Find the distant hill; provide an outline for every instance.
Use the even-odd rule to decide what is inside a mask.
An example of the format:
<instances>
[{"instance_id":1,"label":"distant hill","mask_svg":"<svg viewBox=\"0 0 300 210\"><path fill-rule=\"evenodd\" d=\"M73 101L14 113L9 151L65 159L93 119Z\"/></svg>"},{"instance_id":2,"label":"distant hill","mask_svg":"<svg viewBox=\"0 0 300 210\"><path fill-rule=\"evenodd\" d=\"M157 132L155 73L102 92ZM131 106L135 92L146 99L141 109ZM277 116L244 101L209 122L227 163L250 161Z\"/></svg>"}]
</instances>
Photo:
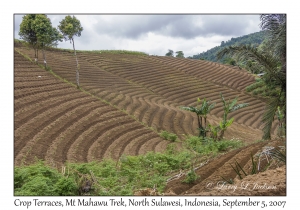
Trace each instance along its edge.
<instances>
[{"instance_id":1,"label":"distant hill","mask_svg":"<svg viewBox=\"0 0 300 210\"><path fill-rule=\"evenodd\" d=\"M230 38L232 39L225 42L223 40L220 45L221 46L217 46L205 52L199 53L198 55L194 55L187 58L196 59L201 59L216 62L225 63L223 62L225 58L219 61L217 61L216 54L218 51L228 46L234 45L247 44L259 45L263 42L266 37L266 31L262 31L258 32L243 36L235 38Z\"/></svg>"}]
</instances>

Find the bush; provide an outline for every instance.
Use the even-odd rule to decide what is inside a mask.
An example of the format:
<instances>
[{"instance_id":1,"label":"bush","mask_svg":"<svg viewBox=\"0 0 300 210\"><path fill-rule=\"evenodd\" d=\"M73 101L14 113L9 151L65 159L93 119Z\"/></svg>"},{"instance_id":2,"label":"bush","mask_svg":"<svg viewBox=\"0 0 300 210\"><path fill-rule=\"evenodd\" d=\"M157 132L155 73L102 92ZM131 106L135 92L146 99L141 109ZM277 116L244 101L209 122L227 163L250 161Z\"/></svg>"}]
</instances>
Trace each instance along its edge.
<instances>
[{"instance_id":1,"label":"bush","mask_svg":"<svg viewBox=\"0 0 300 210\"><path fill-rule=\"evenodd\" d=\"M177 140L178 136L176 134L170 133L166 131L162 131L160 134L160 136L166 140L171 140L169 141L175 142Z\"/></svg>"},{"instance_id":2,"label":"bush","mask_svg":"<svg viewBox=\"0 0 300 210\"><path fill-rule=\"evenodd\" d=\"M192 168L188 173L185 178L182 182L184 183L188 183L189 184L193 183L199 178L200 178Z\"/></svg>"},{"instance_id":3,"label":"bush","mask_svg":"<svg viewBox=\"0 0 300 210\"><path fill-rule=\"evenodd\" d=\"M226 151L230 149L234 149L243 146L242 142L238 140L226 140L216 141L211 138L206 138L194 136L188 136L185 142L186 147L193 150L198 153L204 155L215 154Z\"/></svg>"}]
</instances>

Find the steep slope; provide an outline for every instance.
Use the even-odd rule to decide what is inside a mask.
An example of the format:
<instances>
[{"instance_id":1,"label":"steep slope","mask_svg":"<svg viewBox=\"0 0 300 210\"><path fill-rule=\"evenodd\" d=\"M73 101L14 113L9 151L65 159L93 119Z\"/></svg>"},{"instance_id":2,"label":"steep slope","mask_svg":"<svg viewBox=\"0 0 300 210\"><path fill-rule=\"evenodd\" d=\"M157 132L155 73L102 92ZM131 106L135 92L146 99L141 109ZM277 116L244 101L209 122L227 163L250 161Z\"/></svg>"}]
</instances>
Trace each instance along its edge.
<instances>
[{"instance_id":1,"label":"steep slope","mask_svg":"<svg viewBox=\"0 0 300 210\"><path fill-rule=\"evenodd\" d=\"M14 152L15 166L23 163L28 164L35 160L35 158L47 160L52 165L62 164L66 161L77 162L85 162L95 160L100 160L104 157L118 159L123 153L134 155L142 154L149 150L160 151L164 149L169 142L164 140L156 133L146 127L125 113L108 104L102 102L98 99L76 89L75 87L65 83L26 59L15 50L14 57Z\"/></svg>"}]
</instances>

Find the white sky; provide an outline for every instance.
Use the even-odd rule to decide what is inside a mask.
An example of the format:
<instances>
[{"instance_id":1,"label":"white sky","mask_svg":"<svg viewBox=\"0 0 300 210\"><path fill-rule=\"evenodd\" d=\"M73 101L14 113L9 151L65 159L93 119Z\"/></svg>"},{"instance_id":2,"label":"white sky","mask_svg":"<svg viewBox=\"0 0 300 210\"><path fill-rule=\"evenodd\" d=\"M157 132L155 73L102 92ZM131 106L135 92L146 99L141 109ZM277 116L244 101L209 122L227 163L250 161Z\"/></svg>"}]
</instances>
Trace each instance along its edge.
<instances>
[{"instance_id":1,"label":"white sky","mask_svg":"<svg viewBox=\"0 0 300 210\"><path fill-rule=\"evenodd\" d=\"M128 50L145 52L149 54L164 55L171 49L175 52L180 50L184 52L185 57L198 54L214 47L220 45L221 41L228 41L233 37L237 37L260 31L259 24L260 22L258 14L252 15L207 15L191 14L145 15L110 15L106 14L92 15L73 14L69 13L71 15L75 15L80 21L84 29L80 37L75 37L75 48L81 50ZM53 26L57 27L59 23L67 14L48 14ZM15 15L14 34L15 38L19 38L18 34L23 15ZM64 41L59 44L58 48L73 48L69 41Z\"/></svg>"}]
</instances>

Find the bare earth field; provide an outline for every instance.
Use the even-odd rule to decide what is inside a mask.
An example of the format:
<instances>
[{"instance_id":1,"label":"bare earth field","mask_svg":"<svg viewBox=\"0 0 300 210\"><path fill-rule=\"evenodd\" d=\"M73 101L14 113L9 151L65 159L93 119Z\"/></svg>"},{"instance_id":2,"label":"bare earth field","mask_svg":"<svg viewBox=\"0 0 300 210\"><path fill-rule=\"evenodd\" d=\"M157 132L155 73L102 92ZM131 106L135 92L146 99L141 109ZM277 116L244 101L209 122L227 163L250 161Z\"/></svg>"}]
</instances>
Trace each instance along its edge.
<instances>
[{"instance_id":1,"label":"bare earth field","mask_svg":"<svg viewBox=\"0 0 300 210\"><path fill-rule=\"evenodd\" d=\"M183 177L169 182L166 191L167 195L285 195L285 167L274 168L259 174L245 177L243 181L251 182L253 186L264 185L276 185L277 189L263 189L247 190L239 188L232 190L221 188L216 185L222 176L228 179L236 177L230 165L236 160L248 171L251 155L259 152L266 146L282 146L284 142L275 141L250 144L262 138L261 118L265 105L264 99L252 96L244 91L245 87L254 82L254 77L245 71L206 61L157 56L104 53L77 52L80 66L80 84L82 91L64 80L75 84L75 58L69 51L54 50L46 52L47 62L53 72L58 75L61 79L54 76L28 60L23 55L34 58L33 50L16 46L14 54L14 165L31 164L36 158L45 160L48 164L57 167L67 162L86 162L108 158L118 160L122 154L135 155L144 154L148 151L164 151L171 142L163 139L157 134L164 130L177 134L181 141L188 135L197 135L197 118L191 113L180 109L180 106L195 106L197 98L210 100L217 103L216 107L208 118L210 123L215 124L219 122L222 116L222 104L220 96L221 91L226 100L238 97L238 103L249 103L249 106L230 114L229 117L234 117L234 122L224 134L227 139L237 138L250 145L241 149L232 151L208 161L204 166L198 169L197 173L201 178L198 183L190 184L182 184ZM177 147L181 148L181 142L177 142ZM208 183L214 183L213 187L208 187ZM238 179L234 182L241 185Z\"/></svg>"}]
</instances>

